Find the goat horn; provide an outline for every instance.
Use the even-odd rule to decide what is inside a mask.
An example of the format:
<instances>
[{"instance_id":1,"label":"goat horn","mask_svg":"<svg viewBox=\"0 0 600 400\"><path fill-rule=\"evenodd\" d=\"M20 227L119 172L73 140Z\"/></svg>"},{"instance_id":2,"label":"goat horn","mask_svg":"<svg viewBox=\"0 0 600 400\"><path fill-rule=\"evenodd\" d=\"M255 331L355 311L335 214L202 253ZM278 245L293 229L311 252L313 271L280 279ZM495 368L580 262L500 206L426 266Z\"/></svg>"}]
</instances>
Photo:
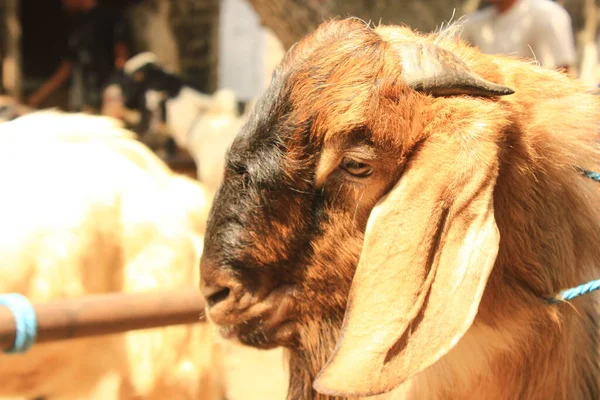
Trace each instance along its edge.
<instances>
[{"instance_id":1,"label":"goat horn","mask_svg":"<svg viewBox=\"0 0 600 400\"><path fill-rule=\"evenodd\" d=\"M400 52L402 63L402 77L409 87L417 91L426 92L436 96L462 95L460 94L489 97L514 94L513 89L487 81L469 69L467 65L454 54L433 44L415 43L407 43L400 46Z\"/></svg>"}]
</instances>

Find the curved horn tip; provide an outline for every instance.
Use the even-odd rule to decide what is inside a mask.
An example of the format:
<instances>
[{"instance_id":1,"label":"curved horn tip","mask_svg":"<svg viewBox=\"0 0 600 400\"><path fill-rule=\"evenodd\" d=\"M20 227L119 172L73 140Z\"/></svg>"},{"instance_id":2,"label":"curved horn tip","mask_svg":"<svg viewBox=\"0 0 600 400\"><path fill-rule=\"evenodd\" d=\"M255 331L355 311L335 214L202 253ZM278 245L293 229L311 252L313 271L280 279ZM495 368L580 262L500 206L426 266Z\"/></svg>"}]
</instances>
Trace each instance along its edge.
<instances>
[{"instance_id":1,"label":"curved horn tip","mask_svg":"<svg viewBox=\"0 0 600 400\"><path fill-rule=\"evenodd\" d=\"M401 45L399 50L402 66L401 76L413 90L430 93L435 96L467 95L489 97L509 95L514 93L513 89L486 80L470 69L468 65L456 55L450 51L430 43L409 43Z\"/></svg>"},{"instance_id":2,"label":"curved horn tip","mask_svg":"<svg viewBox=\"0 0 600 400\"><path fill-rule=\"evenodd\" d=\"M516 93L514 92L516 91L511 88L504 86L500 85L496 85L495 91L497 92L499 96L510 95Z\"/></svg>"}]
</instances>

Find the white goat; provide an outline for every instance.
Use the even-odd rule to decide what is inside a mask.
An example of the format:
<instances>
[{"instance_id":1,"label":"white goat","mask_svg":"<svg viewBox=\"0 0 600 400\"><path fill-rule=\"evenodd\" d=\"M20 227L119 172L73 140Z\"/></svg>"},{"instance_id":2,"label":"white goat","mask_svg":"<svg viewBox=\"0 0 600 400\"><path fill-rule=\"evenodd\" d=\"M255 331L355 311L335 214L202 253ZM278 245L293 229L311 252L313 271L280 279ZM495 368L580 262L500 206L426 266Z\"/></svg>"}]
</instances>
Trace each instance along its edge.
<instances>
[{"instance_id":1,"label":"white goat","mask_svg":"<svg viewBox=\"0 0 600 400\"><path fill-rule=\"evenodd\" d=\"M243 118L238 115L235 94L229 90L221 90L216 92L206 113L200 117L189 137L187 147L195 159L198 169L197 173L199 180L212 190L216 191L222 181L225 168L225 155L243 122Z\"/></svg>"},{"instance_id":2,"label":"white goat","mask_svg":"<svg viewBox=\"0 0 600 400\"><path fill-rule=\"evenodd\" d=\"M12 140L24 138L37 141L46 139L75 140L79 138L86 140L109 137L134 139L138 136L134 133L125 129L123 123L117 119L105 116L96 116L83 113L67 113L52 109L30 112L3 125L0 131L0 138L8 137Z\"/></svg>"},{"instance_id":3,"label":"white goat","mask_svg":"<svg viewBox=\"0 0 600 400\"><path fill-rule=\"evenodd\" d=\"M20 292L35 302L106 292L132 292L173 289L198 285L197 267L202 246L202 234L208 206L208 196L199 184L182 176L173 175L167 167L142 144L132 139L132 135L99 117L53 113L36 113L0 126L0 184L2 188L0 215L1 293ZM220 386L211 370L215 362L210 329L204 324L149 329L123 334L35 345L29 352L21 355L0 355L0 396L46 397L53 400L82 399L221 399Z\"/></svg>"}]
</instances>

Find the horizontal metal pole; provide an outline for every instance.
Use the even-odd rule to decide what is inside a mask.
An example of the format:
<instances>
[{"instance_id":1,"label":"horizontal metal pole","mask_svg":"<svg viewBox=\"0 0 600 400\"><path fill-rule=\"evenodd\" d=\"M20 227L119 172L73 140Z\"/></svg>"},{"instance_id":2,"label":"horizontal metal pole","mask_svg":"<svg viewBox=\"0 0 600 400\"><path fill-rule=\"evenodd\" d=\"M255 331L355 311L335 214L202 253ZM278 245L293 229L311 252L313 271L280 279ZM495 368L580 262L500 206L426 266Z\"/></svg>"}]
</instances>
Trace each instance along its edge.
<instances>
[{"instance_id":1,"label":"horizontal metal pole","mask_svg":"<svg viewBox=\"0 0 600 400\"><path fill-rule=\"evenodd\" d=\"M120 333L128 331L183 324L190 324L205 321L204 308L205 302L197 288L183 289L184 290L137 293L133 294L113 293L93 295L34 304L38 326L36 344L47 342ZM15 320L8 308L0 305L0 350L6 350L13 346L15 338Z\"/></svg>"}]
</instances>

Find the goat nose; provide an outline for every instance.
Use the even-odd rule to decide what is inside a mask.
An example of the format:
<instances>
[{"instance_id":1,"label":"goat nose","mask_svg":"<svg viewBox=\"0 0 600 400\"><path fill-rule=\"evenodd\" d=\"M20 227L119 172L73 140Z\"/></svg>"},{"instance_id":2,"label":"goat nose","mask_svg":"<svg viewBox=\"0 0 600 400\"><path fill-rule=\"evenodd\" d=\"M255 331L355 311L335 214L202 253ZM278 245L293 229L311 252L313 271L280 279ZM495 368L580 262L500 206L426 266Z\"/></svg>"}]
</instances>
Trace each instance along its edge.
<instances>
[{"instance_id":1,"label":"goat nose","mask_svg":"<svg viewBox=\"0 0 600 400\"><path fill-rule=\"evenodd\" d=\"M210 275L202 277L200 286L200 290L206 302L208 317L217 324L228 324L233 317L240 308L239 299L241 291L241 284L230 274L224 271L212 271Z\"/></svg>"},{"instance_id":2,"label":"goat nose","mask_svg":"<svg viewBox=\"0 0 600 400\"><path fill-rule=\"evenodd\" d=\"M204 284L201 284L201 292L204 297L209 308L213 307L219 303L226 300L230 295L231 291L231 287L215 286L208 286Z\"/></svg>"}]
</instances>

